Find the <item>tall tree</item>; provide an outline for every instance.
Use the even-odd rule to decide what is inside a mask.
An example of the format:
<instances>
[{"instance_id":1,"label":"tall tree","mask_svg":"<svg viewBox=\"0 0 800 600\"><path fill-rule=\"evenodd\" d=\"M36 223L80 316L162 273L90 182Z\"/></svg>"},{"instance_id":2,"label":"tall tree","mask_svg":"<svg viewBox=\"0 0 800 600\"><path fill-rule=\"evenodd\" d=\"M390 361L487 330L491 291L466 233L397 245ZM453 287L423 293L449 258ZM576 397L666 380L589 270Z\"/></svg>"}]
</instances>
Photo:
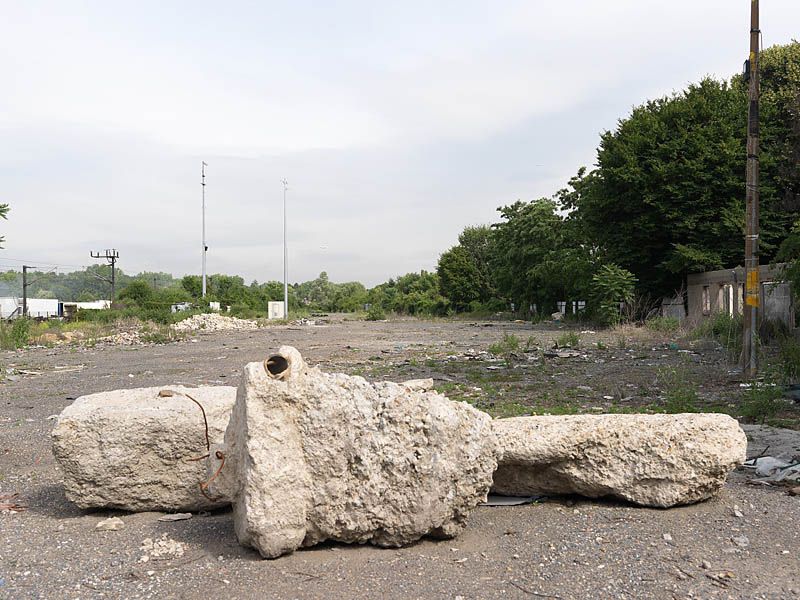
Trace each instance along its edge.
<instances>
[{"instance_id":1,"label":"tall tree","mask_svg":"<svg viewBox=\"0 0 800 600\"><path fill-rule=\"evenodd\" d=\"M741 76L734 76L730 83L706 79L678 94L648 102L601 136L596 170L585 177L579 196L567 198L577 207L576 221L608 260L616 263L636 274L641 289L660 295L680 287L688 272L732 267L742 262L744 243L744 168L746 152L746 91ZM799 213L800 99L800 43L766 49L762 54L762 113L761 245L762 262L770 261Z\"/></svg>"}]
</instances>

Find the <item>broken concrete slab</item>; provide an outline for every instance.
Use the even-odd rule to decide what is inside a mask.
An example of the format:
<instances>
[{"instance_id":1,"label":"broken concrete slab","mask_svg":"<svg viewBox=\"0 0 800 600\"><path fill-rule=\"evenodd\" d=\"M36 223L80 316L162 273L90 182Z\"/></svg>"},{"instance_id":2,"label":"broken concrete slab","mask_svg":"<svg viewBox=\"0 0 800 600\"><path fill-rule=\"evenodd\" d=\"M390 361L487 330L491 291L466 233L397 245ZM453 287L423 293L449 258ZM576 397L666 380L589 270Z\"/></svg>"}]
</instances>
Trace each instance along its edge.
<instances>
[{"instance_id":1,"label":"broken concrete slab","mask_svg":"<svg viewBox=\"0 0 800 600\"><path fill-rule=\"evenodd\" d=\"M497 462L490 417L466 404L453 402L441 395L390 382L372 384L360 377L326 373L306 365L296 348L283 347L265 362L247 364L221 452L213 451L211 469L217 475L209 490L232 498L236 534L241 544L256 548L264 557L273 558L327 540L395 547L413 542L424 536L450 537L460 532L470 511L486 498Z\"/></svg>"},{"instance_id":2,"label":"broken concrete slab","mask_svg":"<svg viewBox=\"0 0 800 600\"><path fill-rule=\"evenodd\" d=\"M722 487L729 472L745 460L747 439L736 420L725 414L632 415L614 414L523 417L494 420L493 427L502 454L491 492L505 495L576 494L594 498L609 496L646 506L665 507L693 503L710 498Z\"/></svg>"},{"instance_id":3,"label":"broken concrete slab","mask_svg":"<svg viewBox=\"0 0 800 600\"><path fill-rule=\"evenodd\" d=\"M205 386L199 387L168 386L109 391L80 397L62 412L52 433L53 452L64 474L64 485L67 498L82 508L115 508L132 511L164 510L171 511L209 509L227 504L225 500L212 501L202 494L198 484L205 479L205 455L210 444L222 441L236 394L236 388L228 386Z\"/></svg>"}]
</instances>

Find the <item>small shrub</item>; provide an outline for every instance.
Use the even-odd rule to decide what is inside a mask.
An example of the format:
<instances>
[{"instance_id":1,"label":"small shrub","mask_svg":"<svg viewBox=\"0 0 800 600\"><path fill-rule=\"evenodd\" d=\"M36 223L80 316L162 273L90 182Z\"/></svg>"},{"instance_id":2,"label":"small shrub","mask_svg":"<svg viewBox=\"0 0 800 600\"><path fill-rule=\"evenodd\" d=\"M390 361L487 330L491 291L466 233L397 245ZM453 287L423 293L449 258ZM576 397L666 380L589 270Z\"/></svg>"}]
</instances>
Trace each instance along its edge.
<instances>
[{"instance_id":1,"label":"small shrub","mask_svg":"<svg viewBox=\"0 0 800 600\"><path fill-rule=\"evenodd\" d=\"M754 383L744 394L740 408L740 414L745 419L763 424L765 420L773 418L787 405L783 397L783 392L782 387L768 383Z\"/></svg>"},{"instance_id":2,"label":"small shrub","mask_svg":"<svg viewBox=\"0 0 800 600\"><path fill-rule=\"evenodd\" d=\"M592 299L594 303L594 310L597 320L604 325L612 325L620 322L620 303L629 303L633 298L637 279L630 271L613 264L601 266L592 279Z\"/></svg>"},{"instance_id":3,"label":"small shrub","mask_svg":"<svg viewBox=\"0 0 800 600\"><path fill-rule=\"evenodd\" d=\"M560 348L567 347L574 348L578 348L580 345L580 338L578 334L574 331L566 332L557 338L556 345Z\"/></svg>"},{"instance_id":4,"label":"small shrub","mask_svg":"<svg viewBox=\"0 0 800 600\"><path fill-rule=\"evenodd\" d=\"M371 321L377 321L386 319L386 315L382 307L378 304L372 304L366 316L366 320Z\"/></svg>"},{"instance_id":5,"label":"small shrub","mask_svg":"<svg viewBox=\"0 0 800 600\"><path fill-rule=\"evenodd\" d=\"M497 356L507 356L520 350L520 341L515 334L504 334L503 339L489 346L488 351Z\"/></svg>"},{"instance_id":6,"label":"small shrub","mask_svg":"<svg viewBox=\"0 0 800 600\"><path fill-rule=\"evenodd\" d=\"M655 332L671 334L676 332L680 326L679 320L675 317L660 316L649 319L645 321L645 326L650 330Z\"/></svg>"}]
</instances>

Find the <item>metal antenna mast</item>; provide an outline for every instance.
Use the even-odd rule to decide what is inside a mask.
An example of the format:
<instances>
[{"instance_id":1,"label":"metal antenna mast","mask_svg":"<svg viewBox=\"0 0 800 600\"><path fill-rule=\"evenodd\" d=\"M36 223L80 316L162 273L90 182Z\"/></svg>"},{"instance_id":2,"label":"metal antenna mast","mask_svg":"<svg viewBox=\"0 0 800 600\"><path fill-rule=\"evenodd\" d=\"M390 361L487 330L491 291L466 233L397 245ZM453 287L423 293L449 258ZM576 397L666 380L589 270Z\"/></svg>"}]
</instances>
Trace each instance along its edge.
<instances>
[{"instance_id":1,"label":"metal antenna mast","mask_svg":"<svg viewBox=\"0 0 800 600\"><path fill-rule=\"evenodd\" d=\"M288 183L286 179L282 179L283 187L283 227L284 249L284 318L288 318L288 257L287 234L287 213L286 194L288 187Z\"/></svg>"},{"instance_id":2,"label":"metal antenna mast","mask_svg":"<svg viewBox=\"0 0 800 600\"><path fill-rule=\"evenodd\" d=\"M111 285L111 296L110 300L112 304L115 297L115 265L116 261L119 257L119 253L114 249L106 249L102 255L100 252L90 252L90 257L97 259L106 259L111 266L111 277L110 281Z\"/></svg>"},{"instance_id":3,"label":"metal antenna mast","mask_svg":"<svg viewBox=\"0 0 800 600\"><path fill-rule=\"evenodd\" d=\"M208 165L203 160L201 168L202 207L202 297L205 298L206 294L206 256L208 248L206 244L205 208L205 167Z\"/></svg>"},{"instance_id":4,"label":"metal antenna mast","mask_svg":"<svg viewBox=\"0 0 800 600\"><path fill-rule=\"evenodd\" d=\"M745 252L745 286L743 316L743 373L749 377L755 377L758 371L758 317L760 297L759 268L759 96L760 92L759 63L759 0L751 0L750 55L746 64L745 77L749 79L749 98L746 177L746 229Z\"/></svg>"}]
</instances>

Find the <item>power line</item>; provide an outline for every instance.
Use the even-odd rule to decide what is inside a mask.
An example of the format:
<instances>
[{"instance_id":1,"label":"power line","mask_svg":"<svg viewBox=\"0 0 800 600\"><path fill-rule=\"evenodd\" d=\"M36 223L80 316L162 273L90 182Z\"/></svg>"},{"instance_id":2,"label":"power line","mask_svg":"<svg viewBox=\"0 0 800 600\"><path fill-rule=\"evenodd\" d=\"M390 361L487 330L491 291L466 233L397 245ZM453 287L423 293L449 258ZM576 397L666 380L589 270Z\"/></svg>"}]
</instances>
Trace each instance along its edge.
<instances>
[{"instance_id":1,"label":"power line","mask_svg":"<svg viewBox=\"0 0 800 600\"><path fill-rule=\"evenodd\" d=\"M115 265L116 261L119 257L119 253L114 249L109 250L107 248L102 255L100 252L90 252L90 256L93 258L100 259L105 258L111 266L111 297L110 301L113 303L115 296Z\"/></svg>"}]
</instances>

